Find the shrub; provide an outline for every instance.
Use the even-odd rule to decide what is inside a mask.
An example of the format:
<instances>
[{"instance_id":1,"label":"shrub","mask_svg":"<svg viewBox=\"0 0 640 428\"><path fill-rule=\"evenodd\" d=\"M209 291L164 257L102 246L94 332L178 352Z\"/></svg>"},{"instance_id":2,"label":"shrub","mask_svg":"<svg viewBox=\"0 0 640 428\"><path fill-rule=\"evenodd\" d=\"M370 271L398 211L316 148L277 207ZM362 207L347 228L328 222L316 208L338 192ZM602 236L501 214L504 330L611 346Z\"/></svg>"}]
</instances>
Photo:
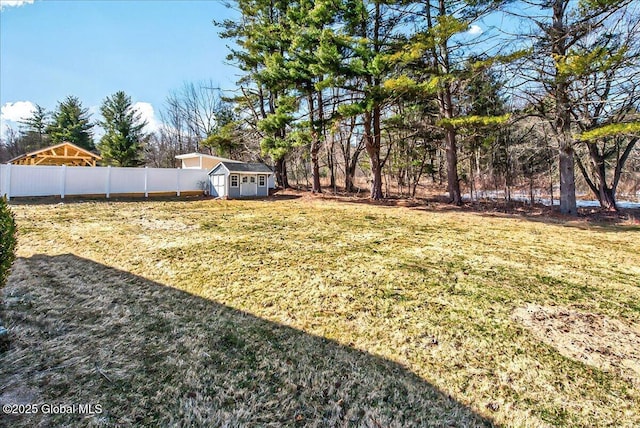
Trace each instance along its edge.
<instances>
[{"instance_id":1,"label":"shrub","mask_svg":"<svg viewBox=\"0 0 640 428\"><path fill-rule=\"evenodd\" d=\"M0 200L0 288L4 287L5 284L9 275L11 266L15 258L16 238L16 226L13 214L9 208L5 197L1 197Z\"/></svg>"}]
</instances>

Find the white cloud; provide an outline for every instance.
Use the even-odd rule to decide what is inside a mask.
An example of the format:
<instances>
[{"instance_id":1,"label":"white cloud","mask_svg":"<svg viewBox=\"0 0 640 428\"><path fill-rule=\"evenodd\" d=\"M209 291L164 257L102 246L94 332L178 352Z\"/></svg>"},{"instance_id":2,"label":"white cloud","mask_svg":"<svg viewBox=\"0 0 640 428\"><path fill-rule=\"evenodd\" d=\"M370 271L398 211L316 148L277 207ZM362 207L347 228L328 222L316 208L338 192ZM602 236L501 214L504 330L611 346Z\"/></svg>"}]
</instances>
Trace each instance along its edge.
<instances>
[{"instance_id":1,"label":"white cloud","mask_svg":"<svg viewBox=\"0 0 640 428\"><path fill-rule=\"evenodd\" d=\"M151 103L143 102L136 102L133 106L141 115L142 119L147 121L147 125L145 129L146 132L155 132L159 130L161 126L161 124L158 120L155 115L154 109Z\"/></svg>"},{"instance_id":2,"label":"white cloud","mask_svg":"<svg viewBox=\"0 0 640 428\"><path fill-rule=\"evenodd\" d=\"M30 117L35 110L35 106L32 102L28 101L19 101L14 103L8 102L3 105L0 110L0 120L5 121L12 121L16 122L26 118Z\"/></svg>"},{"instance_id":3,"label":"white cloud","mask_svg":"<svg viewBox=\"0 0 640 428\"><path fill-rule=\"evenodd\" d=\"M6 7L18 7L26 4L30 4L34 3L34 0L0 0L0 10L1 10Z\"/></svg>"},{"instance_id":4,"label":"white cloud","mask_svg":"<svg viewBox=\"0 0 640 428\"><path fill-rule=\"evenodd\" d=\"M467 34L472 35L478 35L483 33L483 29L479 26L474 24L473 26L472 24L467 32Z\"/></svg>"},{"instance_id":5,"label":"white cloud","mask_svg":"<svg viewBox=\"0 0 640 428\"><path fill-rule=\"evenodd\" d=\"M35 109L35 105L29 101L19 101L14 103L8 102L3 105L0 109L0 138L4 139L7 135L7 127L10 127L16 130L20 127L18 122L31 116L31 115Z\"/></svg>"}]
</instances>

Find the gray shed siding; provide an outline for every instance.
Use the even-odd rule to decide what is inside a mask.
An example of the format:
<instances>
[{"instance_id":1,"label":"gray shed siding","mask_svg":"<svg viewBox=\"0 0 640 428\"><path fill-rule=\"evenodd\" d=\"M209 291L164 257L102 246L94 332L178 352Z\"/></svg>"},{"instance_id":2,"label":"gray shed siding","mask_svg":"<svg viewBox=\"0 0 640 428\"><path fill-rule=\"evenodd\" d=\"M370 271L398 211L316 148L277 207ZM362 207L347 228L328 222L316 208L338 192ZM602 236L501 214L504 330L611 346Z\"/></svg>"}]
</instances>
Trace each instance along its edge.
<instances>
[{"instance_id":1,"label":"gray shed siding","mask_svg":"<svg viewBox=\"0 0 640 428\"><path fill-rule=\"evenodd\" d=\"M228 197L231 198L240 198L240 187L231 187L230 182L230 177L227 177L227 180L229 180L229 193Z\"/></svg>"},{"instance_id":2,"label":"gray shed siding","mask_svg":"<svg viewBox=\"0 0 640 428\"><path fill-rule=\"evenodd\" d=\"M222 162L210 172L209 181L210 194L214 197L240 198L249 197L265 197L269 195L269 181L273 174L268 174L264 172L230 172ZM251 189L249 194L240 195L242 183L242 177L255 177L255 191ZM217 177L223 177L225 185L223 190L218 186L220 191L216 191L214 184L220 179ZM238 187L231 187L231 175L238 176ZM259 186L260 176L265 177L265 186ZM247 186L243 188L247 191L247 187L254 187L252 186Z\"/></svg>"},{"instance_id":3,"label":"gray shed siding","mask_svg":"<svg viewBox=\"0 0 640 428\"><path fill-rule=\"evenodd\" d=\"M262 187L258 186L259 175L265 175L267 174L247 173L230 173L227 178L228 182L229 198L236 198L255 197L268 196L268 187ZM256 193L246 194L241 195L240 193L242 184L242 177L255 177ZM231 187L231 175L237 175L239 187Z\"/></svg>"},{"instance_id":4,"label":"gray shed siding","mask_svg":"<svg viewBox=\"0 0 640 428\"><path fill-rule=\"evenodd\" d=\"M257 196L264 197L268 196L269 194L269 178L270 177L265 174L260 174L256 177L256 179L259 184L259 178L258 176L261 175L265 177L265 186L263 187L257 186Z\"/></svg>"}]
</instances>

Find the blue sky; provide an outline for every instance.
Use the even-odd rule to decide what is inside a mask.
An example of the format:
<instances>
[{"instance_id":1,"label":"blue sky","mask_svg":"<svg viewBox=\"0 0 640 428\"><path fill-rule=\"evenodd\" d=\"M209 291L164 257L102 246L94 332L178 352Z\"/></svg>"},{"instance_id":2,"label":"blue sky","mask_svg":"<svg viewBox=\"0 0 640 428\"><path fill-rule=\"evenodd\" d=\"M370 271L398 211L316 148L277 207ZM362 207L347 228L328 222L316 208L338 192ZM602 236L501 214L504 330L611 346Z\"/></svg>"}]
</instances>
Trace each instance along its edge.
<instances>
[{"instance_id":1,"label":"blue sky","mask_svg":"<svg viewBox=\"0 0 640 428\"><path fill-rule=\"evenodd\" d=\"M30 106L37 103L49 110L54 110L58 102L70 94L79 97L84 106L96 113L104 97L122 89L136 102L152 124L170 91L178 89L185 83L211 79L225 89L234 88L238 70L225 63L228 41L219 39L218 30L211 21L234 17L234 11L226 8L222 2L214 0L193 1L189 0L40 0L12 1L0 0L2 7L0 13L0 105L2 109L2 129L8 124L16 127L15 119L29 113Z\"/></svg>"},{"instance_id":2,"label":"blue sky","mask_svg":"<svg viewBox=\"0 0 640 428\"><path fill-rule=\"evenodd\" d=\"M218 29L211 21L237 17L237 13L218 0L0 0L0 104L1 108L0 131L4 136L7 124L18 130L17 120L28 116L36 103L51 111L68 95L77 96L92 113L94 122L99 119L99 107L104 98L121 89L130 95L150 125L148 131L158 128L160 111L170 91L180 89L185 82L212 81L224 89L235 89L240 71L225 62L230 41L219 39ZM472 25L468 34L475 38L484 32L480 26ZM93 129L99 138L101 131L97 127Z\"/></svg>"}]
</instances>

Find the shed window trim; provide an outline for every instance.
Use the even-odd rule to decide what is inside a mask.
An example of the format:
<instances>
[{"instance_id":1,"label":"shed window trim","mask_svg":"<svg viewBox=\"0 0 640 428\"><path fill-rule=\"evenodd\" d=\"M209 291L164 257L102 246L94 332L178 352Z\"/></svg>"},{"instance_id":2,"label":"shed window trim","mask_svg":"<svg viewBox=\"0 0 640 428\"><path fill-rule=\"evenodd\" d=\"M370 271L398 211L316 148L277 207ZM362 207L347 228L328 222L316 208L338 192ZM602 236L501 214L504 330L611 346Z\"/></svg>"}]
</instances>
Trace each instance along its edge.
<instances>
[{"instance_id":1,"label":"shed window trim","mask_svg":"<svg viewBox=\"0 0 640 428\"><path fill-rule=\"evenodd\" d=\"M238 175L230 175L230 187L236 188L240 186L239 185ZM235 181L235 185L234 183Z\"/></svg>"},{"instance_id":2,"label":"shed window trim","mask_svg":"<svg viewBox=\"0 0 640 428\"><path fill-rule=\"evenodd\" d=\"M265 187L266 185L266 176L262 175L259 175L258 178L258 186L261 187Z\"/></svg>"},{"instance_id":3,"label":"shed window trim","mask_svg":"<svg viewBox=\"0 0 640 428\"><path fill-rule=\"evenodd\" d=\"M245 174L245 176L242 176L242 182L243 184L247 184L248 182L248 178Z\"/></svg>"}]
</instances>

